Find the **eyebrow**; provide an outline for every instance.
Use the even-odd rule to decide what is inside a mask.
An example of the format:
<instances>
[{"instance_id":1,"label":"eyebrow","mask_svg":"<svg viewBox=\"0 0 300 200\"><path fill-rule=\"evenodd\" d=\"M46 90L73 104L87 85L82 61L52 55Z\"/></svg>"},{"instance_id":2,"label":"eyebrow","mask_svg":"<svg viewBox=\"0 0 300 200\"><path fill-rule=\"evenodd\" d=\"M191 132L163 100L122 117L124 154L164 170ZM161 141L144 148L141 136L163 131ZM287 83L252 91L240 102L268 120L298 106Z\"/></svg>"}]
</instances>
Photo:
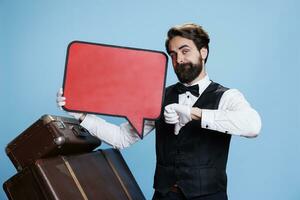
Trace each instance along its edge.
<instances>
[{"instance_id":1,"label":"eyebrow","mask_svg":"<svg viewBox=\"0 0 300 200\"><path fill-rule=\"evenodd\" d=\"M177 49L181 50L181 49L186 47L191 48L187 45L185 44L181 46ZM177 53L176 52L172 50L172 51L169 52L169 54L173 53Z\"/></svg>"},{"instance_id":2,"label":"eyebrow","mask_svg":"<svg viewBox=\"0 0 300 200\"><path fill-rule=\"evenodd\" d=\"M179 49L179 50L186 47L190 47L189 46L185 44L185 45L180 46Z\"/></svg>"}]
</instances>

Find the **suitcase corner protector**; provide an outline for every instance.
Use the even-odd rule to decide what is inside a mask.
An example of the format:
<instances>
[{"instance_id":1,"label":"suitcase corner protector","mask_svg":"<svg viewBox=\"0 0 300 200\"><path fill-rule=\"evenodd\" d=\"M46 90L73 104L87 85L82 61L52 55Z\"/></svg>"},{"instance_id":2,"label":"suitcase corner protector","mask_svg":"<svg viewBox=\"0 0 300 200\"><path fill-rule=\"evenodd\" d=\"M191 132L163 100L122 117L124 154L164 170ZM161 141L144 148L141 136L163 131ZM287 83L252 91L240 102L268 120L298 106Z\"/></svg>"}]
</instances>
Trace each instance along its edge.
<instances>
[{"instance_id":1,"label":"suitcase corner protector","mask_svg":"<svg viewBox=\"0 0 300 200\"><path fill-rule=\"evenodd\" d=\"M11 150L7 145L5 148L5 152L8 156L10 154Z\"/></svg>"},{"instance_id":2,"label":"suitcase corner protector","mask_svg":"<svg viewBox=\"0 0 300 200\"><path fill-rule=\"evenodd\" d=\"M41 119L45 125L46 124L47 124L55 120L56 119L52 118L54 117L48 114L44 114L41 118Z\"/></svg>"}]
</instances>

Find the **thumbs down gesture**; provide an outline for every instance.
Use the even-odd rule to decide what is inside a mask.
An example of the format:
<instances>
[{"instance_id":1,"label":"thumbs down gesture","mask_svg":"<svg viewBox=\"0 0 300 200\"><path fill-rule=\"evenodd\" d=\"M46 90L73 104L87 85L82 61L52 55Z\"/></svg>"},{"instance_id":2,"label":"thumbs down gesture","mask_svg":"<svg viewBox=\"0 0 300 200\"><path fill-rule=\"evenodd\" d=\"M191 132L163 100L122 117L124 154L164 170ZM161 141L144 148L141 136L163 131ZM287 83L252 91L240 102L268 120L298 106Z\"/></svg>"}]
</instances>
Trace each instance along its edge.
<instances>
[{"instance_id":1,"label":"thumbs down gesture","mask_svg":"<svg viewBox=\"0 0 300 200\"><path fill-rule=\"evenodd\" d=\"M169 124L175 124L175 127L174 134L177 135L182 127L187 123L192 120L191 115L191 109L190 107L185 105L181 105L177 103L172 103L174 104L170 104L165 107L164 112L165 122Z\"/></svg>"}]
</instances>

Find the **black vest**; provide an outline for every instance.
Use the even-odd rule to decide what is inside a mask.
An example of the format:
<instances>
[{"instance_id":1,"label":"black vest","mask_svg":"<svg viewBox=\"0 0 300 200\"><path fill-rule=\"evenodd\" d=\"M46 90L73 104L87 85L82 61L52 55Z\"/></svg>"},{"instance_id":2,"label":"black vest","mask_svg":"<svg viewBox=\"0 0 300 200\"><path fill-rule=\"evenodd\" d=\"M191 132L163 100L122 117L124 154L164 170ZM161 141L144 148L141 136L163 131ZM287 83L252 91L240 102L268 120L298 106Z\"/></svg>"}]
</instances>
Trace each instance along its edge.
<instances>
[{"instance_id":1,"label":"black vest","mask_svg":"<svg viewBox=\"0 0 300 200\"><path fill-rule=\"evenodd\" d=\"M165 123L163 113L161 118L156 121L156 151L157 161L154 182L154 186L155 190L164 193L168 192L170 187L176 184L180 187L187 198L209 194L221 191L226 191L227 186L226 165L227 161L231 135L219 132L201 128L201 120L193 120L182 127L178 135L174 135L174 125ZM203 109L218 109L219 102L224 92L229 89L216 83L212 82L206 89L193 106ZM174 84L166 89L163 110L166 105L173 103L178 103L178 94Z\"/></svg>"}]
</instances>

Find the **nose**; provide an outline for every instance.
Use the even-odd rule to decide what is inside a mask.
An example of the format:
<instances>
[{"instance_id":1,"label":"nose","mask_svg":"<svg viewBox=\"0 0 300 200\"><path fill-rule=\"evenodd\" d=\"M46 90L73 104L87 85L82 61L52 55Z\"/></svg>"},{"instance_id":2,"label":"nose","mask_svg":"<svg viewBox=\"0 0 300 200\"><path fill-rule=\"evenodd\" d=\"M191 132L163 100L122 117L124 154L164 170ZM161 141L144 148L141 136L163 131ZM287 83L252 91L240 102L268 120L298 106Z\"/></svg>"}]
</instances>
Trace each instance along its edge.
<instances>
[{"instance_id":1,"label":"nose","mask_svg":"<svg viewBox=\"0 0 300 200\"><path fill-rule=\"evenodd\" d=\"M183 54L182 56L179 52L177 55L177 63L180 64L184 62L184 59Z\"/></svg>"}]
</instances>

